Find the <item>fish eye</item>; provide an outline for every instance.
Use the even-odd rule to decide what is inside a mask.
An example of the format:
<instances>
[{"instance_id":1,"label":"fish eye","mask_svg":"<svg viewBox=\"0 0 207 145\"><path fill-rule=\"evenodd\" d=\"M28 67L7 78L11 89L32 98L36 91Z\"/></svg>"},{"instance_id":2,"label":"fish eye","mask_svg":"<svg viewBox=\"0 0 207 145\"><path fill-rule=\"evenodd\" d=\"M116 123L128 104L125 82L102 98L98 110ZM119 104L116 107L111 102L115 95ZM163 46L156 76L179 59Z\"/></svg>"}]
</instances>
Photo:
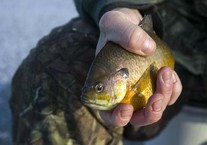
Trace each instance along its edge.
<instances>
[{"instance_id":1,"label":"fish eye","mask_svg":"<svg viewBox=\"0 0 207 145\"><path fill-rule=\"evenodd\" d=\"M99 83L95 85L95 89L97 93L99 93L103 92L104 88L104 85L101 83Z\"/></svg>"}]
</instances>

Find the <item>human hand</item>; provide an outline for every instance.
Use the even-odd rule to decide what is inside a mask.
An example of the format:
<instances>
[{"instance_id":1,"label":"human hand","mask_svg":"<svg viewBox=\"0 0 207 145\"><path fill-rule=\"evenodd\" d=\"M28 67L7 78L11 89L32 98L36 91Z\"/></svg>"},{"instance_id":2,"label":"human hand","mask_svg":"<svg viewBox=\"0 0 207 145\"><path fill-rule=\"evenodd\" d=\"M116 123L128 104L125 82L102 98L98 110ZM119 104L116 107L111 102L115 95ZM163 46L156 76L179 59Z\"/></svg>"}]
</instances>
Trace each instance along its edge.
<instances>
[{"instance_id":1,"label":"human hand","mask_svg":"<svg viewBox=\"0 0 207 145\"><path fill-rule=\"evenodd\" d=\"M120 104L114 109L112 113L104 111L99 111L102 118L106 123L117 126L124 126L130 122L133 126L142 126L154 123L160 119L167 105L172 105L177 99L180 94L182 89L182 85L179 78L176 73L176 72L172 70L168 67L164 67L159 70L157 80L157 87L155 92L150 98L145 108L141 110L134 112L132 105L128 104ZM100 36L96 51L96 55L100 51L107 41L112 41L120 45L127 50L137 54L144 55L149 55L155 50L156 46L155 42L151 39L149 35L140 27L138 25L142 18L140 13L137 10L122 8L116 9L111 11L104 14L100 20L99 24L100 30Z\"/></svg>"}]
</instances>

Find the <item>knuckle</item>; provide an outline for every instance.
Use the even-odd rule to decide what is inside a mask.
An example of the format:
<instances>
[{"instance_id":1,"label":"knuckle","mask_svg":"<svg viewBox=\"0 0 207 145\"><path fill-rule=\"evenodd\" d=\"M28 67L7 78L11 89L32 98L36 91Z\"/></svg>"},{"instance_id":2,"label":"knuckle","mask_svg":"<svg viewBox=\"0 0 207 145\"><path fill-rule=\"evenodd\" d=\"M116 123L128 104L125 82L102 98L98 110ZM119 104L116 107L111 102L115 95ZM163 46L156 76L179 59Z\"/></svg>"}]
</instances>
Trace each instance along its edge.
<instances>
[{"instance_id":1,"label":"knuckle","mask_svg":"<svg viewBox=\"0 0 207 145\"><path fill-rule=\"evenodd\" d=\"M154 114L150 116L149 115L147 119L149 123L154 123L160 120L162 116L162 113L159 112L159 113Z\"/></svg>"},{"instance_id":2,"label":"knuckle","mask_svg":"<svg viewBox=\"0 0 207 145\"><path fill-rule=\"evenodd\" d=\"M99 21L99 28L102 30L108 27L108 22L109 22L111 18L111 14L108 12L106 12L101 18Z\"/></svg>"},{"instance_id":3,"label":"knuckle","mask_svg":"<svg viewBox=\"0 0 207 145\"><path fill-rule=\"evenodd\" d=\"M120 127L125 125L129 122L126 120L121 119L119 116L115 116L117 117L114 117L112 122L114 122L112 124L116 126L120 126Z\"/></svg>"},{"instance_id":4,"label":"knuckle","mask_svg":"<svg viewBox=\"0 0 207 145\"><path fill-rule=\"evenodd\" d=\"M172 93L172 89L173 89L172 85L165 85L163 88L163 94L167 95L171 95Z\"/></svg>"},{"instance_id":5,"label":"knuckle","mask_svg":"<svg viewBox=\"0 0 207 145\"><path fill-rule=\"evenodd\" d=\"M145 119L147 123L148 121L148 124L154 123L160 120L162 116L163 112L163 110L158 112L156 112L152 111L150 108L146 110L145 115Z\"/></svg>"},{"instance_id":6,"label":"knuckle","mask_svg":"<svg viewBox=\"0 0 207 145\"><path fill-rule=\"evenodd\" d=\"M141 48L143 44L145 39L146 39L146 36L140 28L139 30L137 26L136 28L131 28L131 30L129 30L129 35L127 41L127 46L132 49L134 48L139 49Z\"/></svg>"},{"instance_id":7,"label":"knuckle","mask_svg":"<svg viewBox=\"0 0 207 145\"><path fill-rule=\"evenodd\" d=\"M113 23L114 19L113 21L114 18L119 19L120 15L120 14L115 11L111 11L107 12L103 15L102 16L100 20L99 21L99 28L102 30L107 29L113 27Z\"/></svg>"}]
</instances>

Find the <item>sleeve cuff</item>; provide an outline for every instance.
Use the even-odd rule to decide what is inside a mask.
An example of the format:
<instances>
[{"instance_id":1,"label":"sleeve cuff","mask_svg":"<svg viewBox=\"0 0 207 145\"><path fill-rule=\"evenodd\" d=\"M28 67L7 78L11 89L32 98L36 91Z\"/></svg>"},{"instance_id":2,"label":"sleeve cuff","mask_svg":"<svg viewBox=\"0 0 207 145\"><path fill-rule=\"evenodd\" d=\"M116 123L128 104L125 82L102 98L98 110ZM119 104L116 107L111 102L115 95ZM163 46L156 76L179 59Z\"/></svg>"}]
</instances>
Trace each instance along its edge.
<instances>
[{"instance_id":1,"label":"sleeve cuff","mask_svg":"<svg viewBox=\"0 0 207 145\"><path fill-rule=\"evenodd\" d=\"M126 0L128 1L124 0L106 0L98 2L97 6L95 7L94 8L94 9L90 15L92 16L96 23L97 25L102 15L106 12L116 8L132 8L141 10L148 9L149 7L162 1L163 0Z\"/></svg>"}]
</instances>

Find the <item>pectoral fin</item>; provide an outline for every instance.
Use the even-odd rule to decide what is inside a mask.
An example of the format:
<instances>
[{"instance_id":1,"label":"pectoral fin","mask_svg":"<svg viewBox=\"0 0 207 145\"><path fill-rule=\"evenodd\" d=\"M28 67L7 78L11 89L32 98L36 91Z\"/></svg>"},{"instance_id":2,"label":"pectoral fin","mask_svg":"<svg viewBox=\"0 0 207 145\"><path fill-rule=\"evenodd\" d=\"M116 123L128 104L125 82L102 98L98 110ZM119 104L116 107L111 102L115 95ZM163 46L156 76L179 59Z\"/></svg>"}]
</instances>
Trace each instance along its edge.
<instances>
[{"instance_id":1,"label":"pectoral fin","mask_svg":"<svg viewBox=\"0 0 207 145\"><path fill-rule=\"evenodd\" d=\"M138 94L142 93L146 91L149 91L151 94L154 93L156 86L157 73L158 69L155 65L155 63L152 63L145 71L141 77L135 84L135 85L132 86L132 90L136 91Z\"/></svg>"},{"instance_id":2,"label":"pectoral fin","mask_svg":"<svg viewBox=\"0 0 207 145\"><path fill-rule=\"evenodd\" d=\"M122 101L122 103L128 103L132 104L135 110L143 108L146 105L149 98L154 92L156 87L156 83L157 75L158 68L153 63L146 69L141 78L137 81L135 85L133 85L129 91L127 93L125 97Z\"/></svg>"}]
</instances>

